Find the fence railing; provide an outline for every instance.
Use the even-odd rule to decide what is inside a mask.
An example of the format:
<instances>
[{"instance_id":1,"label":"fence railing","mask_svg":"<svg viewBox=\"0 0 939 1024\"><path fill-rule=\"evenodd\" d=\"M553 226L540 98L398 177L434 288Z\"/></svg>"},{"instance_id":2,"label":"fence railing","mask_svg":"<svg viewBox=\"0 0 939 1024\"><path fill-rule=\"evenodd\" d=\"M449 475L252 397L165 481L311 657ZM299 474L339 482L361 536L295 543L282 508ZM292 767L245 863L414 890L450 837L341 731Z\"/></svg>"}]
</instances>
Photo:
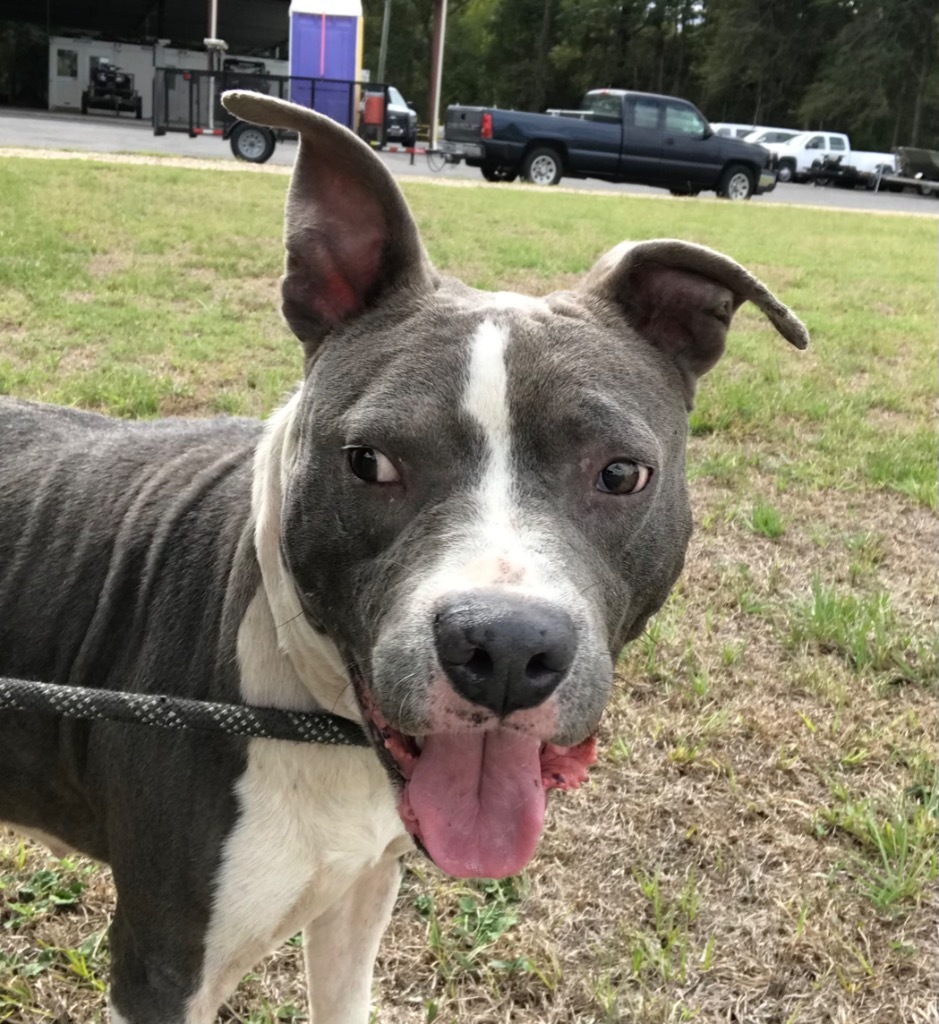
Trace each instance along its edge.
<instances>
[{"instance_id":1,"label":"fence railing","mask_svg":"<svg viewBox=\"0 0 939 1024\"><path fill-rule=\"evenodd\" d=\"M247 73L231 70L214 71L159 67L155 69L153 91L153 129L156 136L171 131L186 131L191 137L210 132L225 135L235 120L221 105L221 94L230 89L244 89L291 101L328 116L371 141L386 143L386 125L384 117L378 123L365 117L365 89L371 96L380 92L384 94L383 110L388 108L388 86L351 80Z\"/></svg>"}]
</instances>

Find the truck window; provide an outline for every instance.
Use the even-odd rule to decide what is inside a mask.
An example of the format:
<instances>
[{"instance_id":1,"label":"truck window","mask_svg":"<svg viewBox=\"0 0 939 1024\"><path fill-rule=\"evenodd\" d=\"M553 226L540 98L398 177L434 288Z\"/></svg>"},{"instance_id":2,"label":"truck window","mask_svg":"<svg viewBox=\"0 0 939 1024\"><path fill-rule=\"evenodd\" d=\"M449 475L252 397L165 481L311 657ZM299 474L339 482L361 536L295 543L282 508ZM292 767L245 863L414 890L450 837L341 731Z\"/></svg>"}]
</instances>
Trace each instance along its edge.
<instances>
[{"instance_id":1,"label":"truck window","mask_svg":"<svg viewBox=\"0 0 939 1024\"><path fill-rule=\"evenodd\" d=\"M830 139L830 149L834 151L844 151L846 148L844 140L842 138L831 136Z\"/></svg>"},{"instance_id":2,"label":"truck window","mask_svg":"<svg viewBox=\"0 0 939 1024\"><path fill-rule=\"evenodd\" d=\"M641 97L627 101L627 121L636 128L649 129L658 129L660 123L661 105L658 100Z\"/></svg>"},{"instance_id":3,"label":"truck window","mask_svg":"<svg viewBox=\"0 0 939 1024\"><path fill-rule=\"evenodd\" d=\"M825 149L825 141L823 136L815 136L807 142L805 149Z\"/></svg>"},{"instance_id":4,"label":"truck window","mask_svg":"<svg viewBox=\"0 0 939 1024\"><path fill-rule=\"evenodd\" d=\"M622 118L620 97L600 94L588 94L582 102L581 109L591 113L594 119L609 122L621 122Z\"/></svg>"},{"instance_id":5,"label":"truck window","mask_svg":"<svg viewBox=\"0 0 939 1024\"><path fill-rule=\"evenodd\" d=\"M695 110L686 104L666 101L665 106L665 127L666 131L701 137L703 137L706 127L705 122ZM727 129L728 135L732 134L731 130Z\"/></svg>"}]
</instances>

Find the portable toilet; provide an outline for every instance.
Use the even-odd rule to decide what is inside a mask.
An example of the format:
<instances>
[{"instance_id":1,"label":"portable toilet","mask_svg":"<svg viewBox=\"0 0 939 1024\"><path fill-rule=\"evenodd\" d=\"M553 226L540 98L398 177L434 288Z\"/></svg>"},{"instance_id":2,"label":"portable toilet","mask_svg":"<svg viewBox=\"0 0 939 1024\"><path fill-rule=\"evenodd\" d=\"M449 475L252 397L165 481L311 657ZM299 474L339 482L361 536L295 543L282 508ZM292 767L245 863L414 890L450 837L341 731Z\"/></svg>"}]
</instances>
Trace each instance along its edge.
<instances>
[{"instance_id":1,"label":"portable toilet","mask_svg":"<svg viewBox=\"0 0 939 1024\"><path fill-rule=\"evenodd\" d=\"M293 102L309 107L330 117L349 128L355 128L358 85L361 76L363 37L362 0L292 0L289 9L290 34L289 39L290 97Z\"/></svg>"}]
</instances>

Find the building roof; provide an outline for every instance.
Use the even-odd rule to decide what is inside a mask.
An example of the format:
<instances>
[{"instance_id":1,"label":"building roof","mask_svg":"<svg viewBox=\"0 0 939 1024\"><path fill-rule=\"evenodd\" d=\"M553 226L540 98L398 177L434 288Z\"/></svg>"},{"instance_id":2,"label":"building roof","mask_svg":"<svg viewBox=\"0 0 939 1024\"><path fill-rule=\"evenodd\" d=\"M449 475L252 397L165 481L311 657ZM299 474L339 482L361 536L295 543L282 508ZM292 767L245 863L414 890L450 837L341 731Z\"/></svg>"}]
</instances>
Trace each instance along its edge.
<instances>
[{"instance_id":1,"label":"building roof","mask_svg":"<svg viewBox=\"0 0 939 1024\"><path fill-rule=\"evenodd\" d=\"M208 3L191 0L47 0L43 3L32 0L3 0L4 16L9 20L27 22L48 27L50 34L69 35L93 35L105 39L130 42L151 42L158 38L169 39L172 45L182 48L201 47L203 39L209 36ZM231 51L245 54L265 51L286 43L289 35L288 14L289 0L219 0L217 37L226 41Z\"/></svg>"}]
</instances>

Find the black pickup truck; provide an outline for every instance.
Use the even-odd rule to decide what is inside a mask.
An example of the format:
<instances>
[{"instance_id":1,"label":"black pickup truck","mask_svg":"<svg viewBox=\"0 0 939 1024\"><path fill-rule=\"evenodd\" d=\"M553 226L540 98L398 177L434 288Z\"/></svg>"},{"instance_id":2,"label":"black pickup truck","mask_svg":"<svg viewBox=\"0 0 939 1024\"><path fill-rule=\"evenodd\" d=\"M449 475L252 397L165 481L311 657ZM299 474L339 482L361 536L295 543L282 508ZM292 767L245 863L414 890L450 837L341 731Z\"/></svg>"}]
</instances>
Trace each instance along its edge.
<instances>
[{"instance_id":1,"label":"black pickup truck","mask_svg":"<svg viewBox=\"0 0 939 1024\"><path fill-rule=\"evenodd\" d=\"M775 188L776 177L770 153L762 147L714 134L705 117L689 102L676 97L612 89L588 91L579 110L532 113L495 108L448 106L443 147L449 161L478 167L489 181L512 181L519 176L537 184L556 185L563 176L642 184L665 188L677 195L694 195L705 189L731 199L744 199Z\"/></svg>"}]
</instances>

